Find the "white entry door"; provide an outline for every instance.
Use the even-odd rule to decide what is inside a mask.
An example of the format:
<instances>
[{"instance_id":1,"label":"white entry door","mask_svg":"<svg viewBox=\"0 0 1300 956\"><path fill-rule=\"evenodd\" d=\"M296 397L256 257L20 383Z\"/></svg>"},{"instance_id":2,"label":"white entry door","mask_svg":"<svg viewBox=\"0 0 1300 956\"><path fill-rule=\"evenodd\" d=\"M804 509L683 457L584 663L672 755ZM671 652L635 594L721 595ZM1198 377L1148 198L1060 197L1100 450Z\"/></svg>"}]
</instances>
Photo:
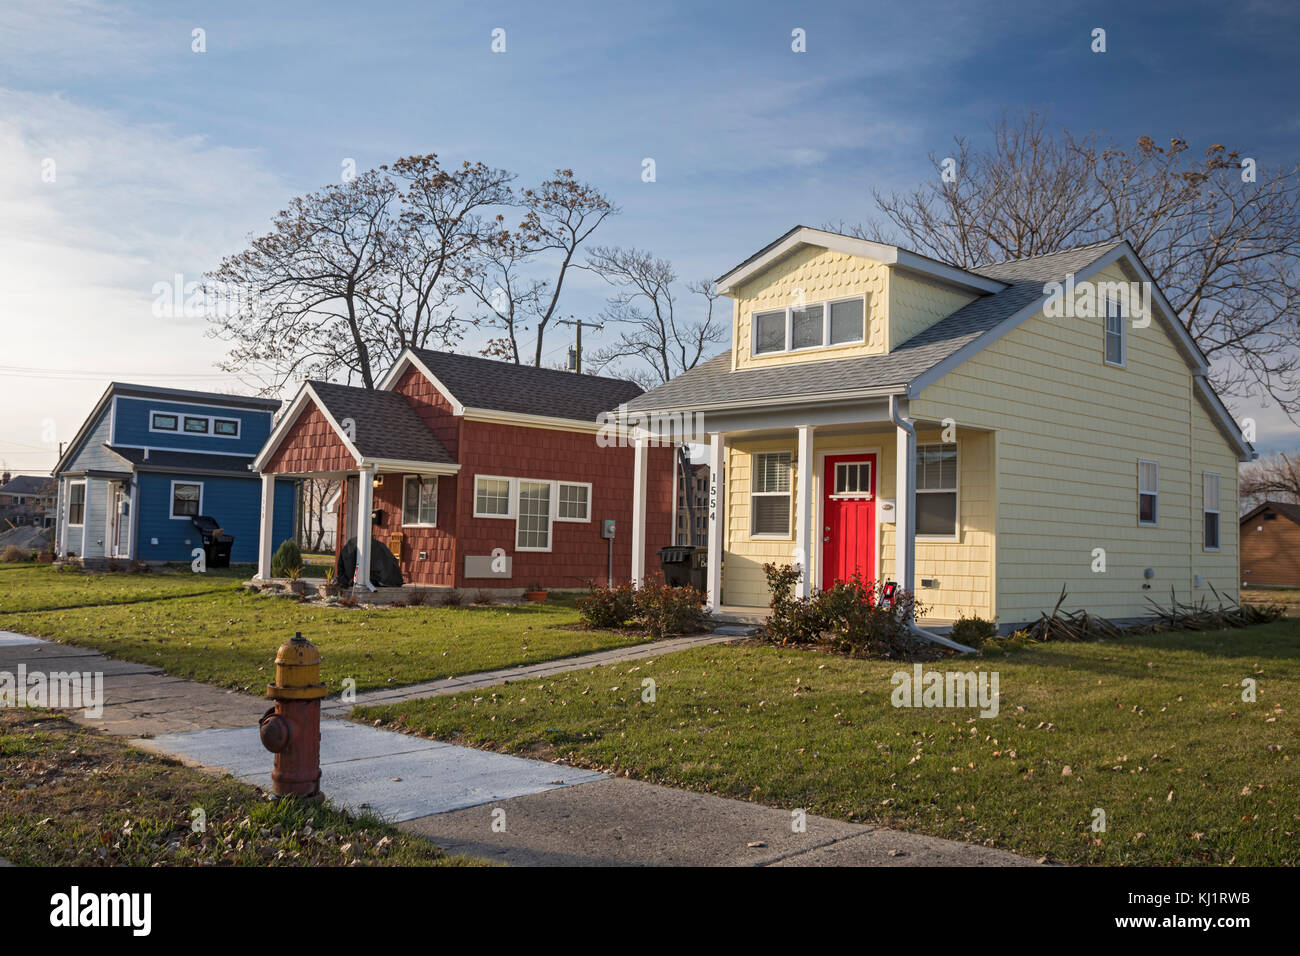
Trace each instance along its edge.
<instances>
[{"instance_id":1,"label":"white entry door","mask_svg":"<svg viewBox=\"0 0 1300 956\"><path fill-rule=\"evenodd\" d=\"M112 535L111 553L113 557L130 558L131 512L131 500L128 483L114 483L111 503L112 513Z\"/></svg>"}]
</instances>

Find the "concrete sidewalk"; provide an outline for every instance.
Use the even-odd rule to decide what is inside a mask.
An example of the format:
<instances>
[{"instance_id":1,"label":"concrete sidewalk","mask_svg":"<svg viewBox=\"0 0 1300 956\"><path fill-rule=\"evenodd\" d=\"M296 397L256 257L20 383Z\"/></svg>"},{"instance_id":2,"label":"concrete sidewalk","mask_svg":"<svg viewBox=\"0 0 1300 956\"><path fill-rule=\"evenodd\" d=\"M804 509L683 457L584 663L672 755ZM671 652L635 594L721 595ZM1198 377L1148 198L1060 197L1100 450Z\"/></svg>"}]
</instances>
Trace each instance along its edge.
<instances>
[{"instance_id":1,"label":"concrete sidewalk","mask_svg":"<svg viewBox=\"0 0 1300 956\"><path fill-rule=\"evenodd\" d=\"M335 719L322 721L322 787L335 806L372 811L448 850L523 865L1026 865L1032 861L1003 851L810 816L800 832L790 811L628 780L563 765L451 745ZM261 748L256 725L268 701L165 675L159 668L113 660L97 652L0 631L0 670L87 671L104 673L105 708L102 720L73 713L78 722L131 738L137 746L268 788L273 757ZM396 690L396 701L618 661L657 656L682 647L682 643L660 642L519 668ZM736 639L736 635L705 635L681 640L693 646Z\"/></svg>"}]
</instances>

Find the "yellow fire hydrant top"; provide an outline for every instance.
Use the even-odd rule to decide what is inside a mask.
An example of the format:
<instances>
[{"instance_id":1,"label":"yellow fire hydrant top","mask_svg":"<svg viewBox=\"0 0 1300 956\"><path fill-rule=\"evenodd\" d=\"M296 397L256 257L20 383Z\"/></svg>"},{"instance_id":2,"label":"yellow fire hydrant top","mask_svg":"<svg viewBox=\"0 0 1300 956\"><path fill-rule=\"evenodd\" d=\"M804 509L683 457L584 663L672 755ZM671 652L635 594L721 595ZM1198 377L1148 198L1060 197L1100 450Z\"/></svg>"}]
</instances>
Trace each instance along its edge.
<instances>
[{"instance_id":1,"label":"yellow fire hydrant top","mask_svg":"<svg viewBox=\"0 0 1300 956\"><path fill-rule=\"evenodd\" d=\"M286 700L306 700L324 698L327 694L326 686L320 679L320 654L315 645L297 632L294 638L284 643L278 648L275 660L276 670L276 682L267 686L267 698Z\"/></svg>"}]
</instances>

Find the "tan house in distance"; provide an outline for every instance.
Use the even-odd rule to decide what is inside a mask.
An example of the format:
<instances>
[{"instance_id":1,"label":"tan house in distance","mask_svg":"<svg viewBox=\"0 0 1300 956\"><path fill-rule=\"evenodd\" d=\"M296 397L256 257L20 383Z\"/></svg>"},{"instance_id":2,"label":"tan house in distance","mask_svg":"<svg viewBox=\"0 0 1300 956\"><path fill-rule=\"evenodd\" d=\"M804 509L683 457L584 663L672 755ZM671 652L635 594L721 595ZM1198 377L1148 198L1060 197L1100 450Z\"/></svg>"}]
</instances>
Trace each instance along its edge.
<instances>
[{"instance_id":1,"label":"tan house in distance","mask_svg":"<svg viewBox=\"0 0 1300 956\"><path fill-rule=\"evenodd\" d=\"M1241 586L1300 587L1300 504L1267 501L1240 517Z\"/></svg>"},{"instance_id":2,"label":"tan house in distance","mask_svg":"<svg viewBox=\"0 0 1300 956\"><path fill-rule=\"evenodd\" d=\"M1254 452L1206 380L1207 362L1129 244L1118 240L965 271L894 246L798 226L719 278L718 291L734 299L732 349L626 404L621 416L645 441L670 440L682 421L700 423L692 438L710 446L709 603L713 610L761 613L770 602L762 567L767 561L799 564L803 594L859 572L867 579L900 581L928 607L921 621L939 624L967 613L996 618L1005 626L1034 619L1067 587L1069 606L1120 619L1150 614L1147 595L1159 600L1237 593L1238 553L1237 514L1237 466Z\"/></svg>"}]
</instances>

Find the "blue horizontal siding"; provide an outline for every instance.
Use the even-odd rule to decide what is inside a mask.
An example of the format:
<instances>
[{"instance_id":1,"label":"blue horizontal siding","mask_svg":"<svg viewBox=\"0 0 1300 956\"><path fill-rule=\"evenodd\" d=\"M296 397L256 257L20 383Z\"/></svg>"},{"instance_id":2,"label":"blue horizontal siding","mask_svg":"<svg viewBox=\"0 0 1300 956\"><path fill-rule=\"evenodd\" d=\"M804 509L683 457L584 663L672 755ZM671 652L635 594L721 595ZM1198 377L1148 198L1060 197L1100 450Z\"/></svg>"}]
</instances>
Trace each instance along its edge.
<instances>
[{"instance_id":1,"label":"blue horizontal siding","mask_svg":"<svg viewBox=\"0 0 1300 956\"><path fill-rule=\"evenodd\" d=\"M200 481L203 485L201 514L212 516L226 533L234 537L232 562L257 562L261 504L261 481L257 478L197 476L149 472L139 475L139 504L137 557L152 561L191 561L193 548L202 546L201 537L191 521L170 518L172 480ZM276 481L273 527L275 544L294 536L295 486L292 480Z\"/></svg>"},{"instance_id":2,"label":"blue horizontal siding","mask_svg":"<svg viewBox=\"0 0 1300 956\"><path fill-rule=\"evenodd\" d=\"M255 456L269 437L272 425L272 412L227 407L212 403L192 404L122 397L116 397L116 413L113 425L113 444L135 447L168 448L201 452L213 452ZM198 435L183 432L180 420L176 432L149 431L150 414L155 411L178 415L178 419L185 415L214 416L240 419L240 438L225 438L212 435Z\"/></svg>"}]
</instances>

